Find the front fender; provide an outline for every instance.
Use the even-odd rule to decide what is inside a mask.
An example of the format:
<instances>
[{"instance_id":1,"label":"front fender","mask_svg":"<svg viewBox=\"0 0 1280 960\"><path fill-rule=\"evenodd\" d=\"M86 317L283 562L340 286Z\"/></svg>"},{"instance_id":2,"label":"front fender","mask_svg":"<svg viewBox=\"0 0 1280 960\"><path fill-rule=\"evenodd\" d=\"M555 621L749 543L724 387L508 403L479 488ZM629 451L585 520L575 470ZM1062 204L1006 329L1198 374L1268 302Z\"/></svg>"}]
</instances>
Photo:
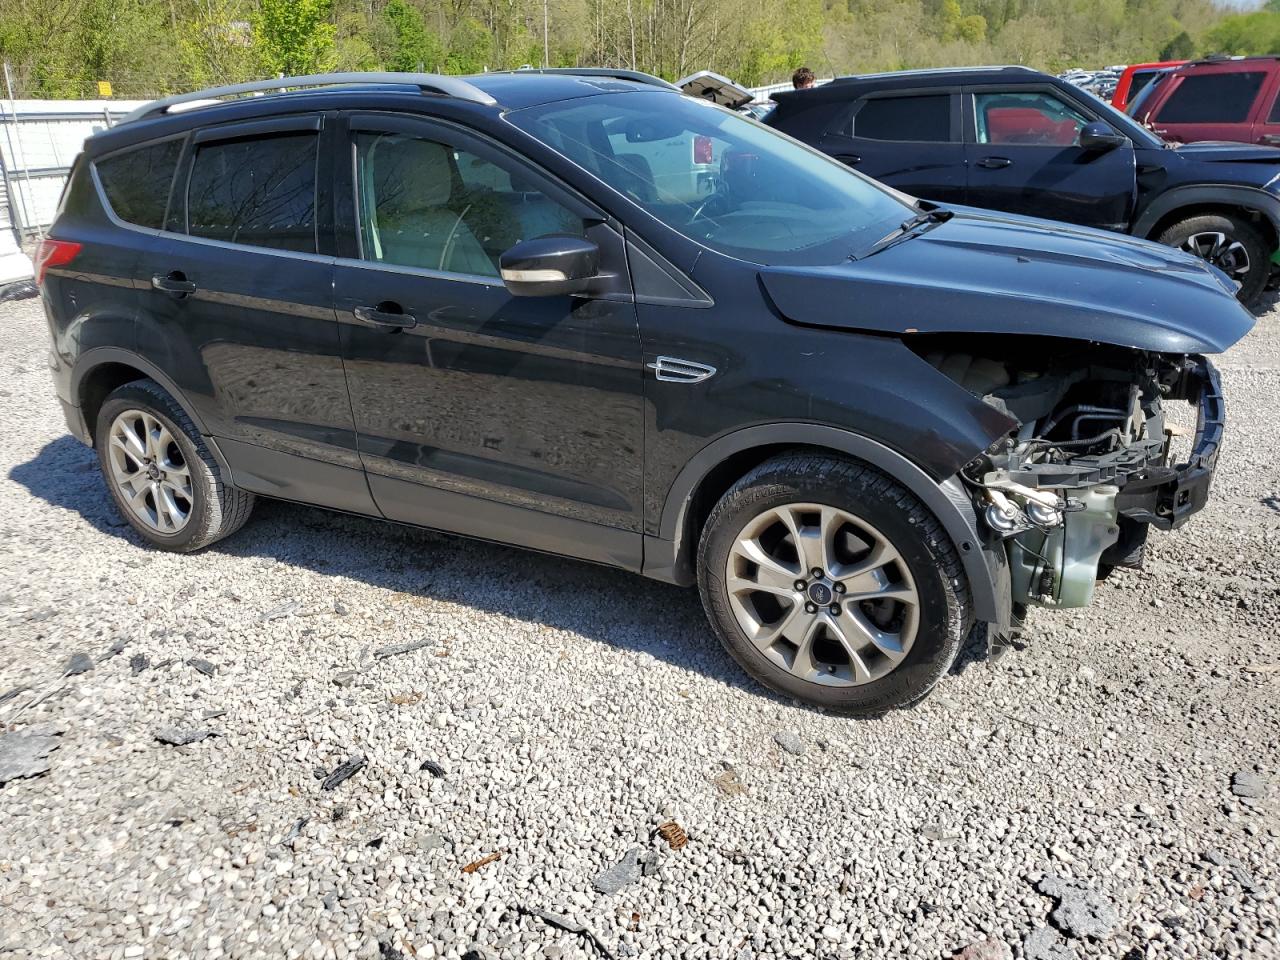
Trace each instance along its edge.
<instances>
[{"instance_id":1,"label":"front fender","mask_svg":"<svg viewBox=\"0 0 1280 960\"><path fill-rule=\"evenodd\" d=\"M1007 558L1001 544L987 544L979 530L973 505L957 477L938 483L903 455L876 441L847 430L817 424L773 423L748 427L720 437L703 448L684 466L672 485L662 510L658 537L645 537L644 573L671 582L688 582L691 577L693 544L688 529L688 512L699 484L713 468L732 455L756 448L784 445L821 447L834 450L872 465L905 486L933 512L949 536L961 560L968 581L977 619L1006 628L1010 622L1010 596Z\"/></svg>"},{"instance_id":2,"label":"front fender","mask_svg":"<svg viewBox=\"0 0 1280 960\"><path fill-rule=\"evenodd\" d=\"M1280 198L1260 188L1240 185L1195 184L1177 187L1159 195L1143 209L1134 223L1131 232L1135 236L1150 238L1158 224L1168 216L1181 208L1213 204L1255 210L1268 220L1276 234L1280 237Z\"/></svg>"}]
</instances>

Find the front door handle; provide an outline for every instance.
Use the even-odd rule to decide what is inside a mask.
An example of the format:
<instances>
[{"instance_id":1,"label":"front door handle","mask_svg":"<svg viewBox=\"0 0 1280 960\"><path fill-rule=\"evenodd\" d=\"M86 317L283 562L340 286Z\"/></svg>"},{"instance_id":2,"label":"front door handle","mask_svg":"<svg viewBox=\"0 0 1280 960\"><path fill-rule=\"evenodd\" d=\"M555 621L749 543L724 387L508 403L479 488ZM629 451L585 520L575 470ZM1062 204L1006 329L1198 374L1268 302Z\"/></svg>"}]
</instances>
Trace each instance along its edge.
<instances>
[{"instance_id":1,"label":"front door handle","mask_svg":"<svg viewBox=\"0 0 1280 960\"><path fill-rule=\"evenodd\" d=\"M1260 137L1259 142L1266 145L1280 146L1280 135L1272 134L1265 134Z\"/></svg>"},{"instance_id":2,"label":"front door handle","mask_svg":"<svg viewBox=\"0 0 1280 960\"><path fill-rule=\"evenodd\" d=\"M154 289L165 293L176 299L182 299L197 291L196 283L188 279L182 271L172 271L167 274L155 274L151 279L151 284Z\"/></svg>"},{"instance_id":3,"label":"front door handle","mask_svg":"<svg viewBox=\"0 0 1280 960\"><path fill-rule=\"evenodd\" d=\"M411 328L415 326L417 322L414 316L405 312L399 304L392 301L383 301L374 306L356 306L351 310L357 320L369 326L381 329L393 330Z\"/></svg>"},{"instance_id":4,"label":"front door handle","mask_svg":"<svg viewBox=\"0 0 1280 960\"><path fill-rule=\"evenodd\" d=\"M850 166L856 165L862 162L862 158L860 155L848 154L839 154L834 157L839 161Z\"/></svg>"},{"instance_id":5,"label":"front door handle","mask_svg":"<svg viewBox=\"0 0 1280 960\"><path fill-rule=\"evenodd\" d=\"M978 166L990 169L999 169L1011 166L1013 162L1011 159L1003 157L985 157L978 161Z\"/></svg>"}]
</instances>

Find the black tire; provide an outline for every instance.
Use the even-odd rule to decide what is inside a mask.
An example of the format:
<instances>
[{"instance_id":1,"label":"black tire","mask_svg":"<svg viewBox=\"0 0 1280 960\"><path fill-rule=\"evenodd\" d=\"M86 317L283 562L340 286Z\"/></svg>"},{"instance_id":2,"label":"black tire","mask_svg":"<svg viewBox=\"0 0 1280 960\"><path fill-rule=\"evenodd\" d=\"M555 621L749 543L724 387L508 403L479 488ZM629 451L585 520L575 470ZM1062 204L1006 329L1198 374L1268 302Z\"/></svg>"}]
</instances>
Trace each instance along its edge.
<instances>
[{"instance_id":1,"label":"black tire","mask_svg":"<svg viewBox=\"0 0 1280 960\"><path fill-rule=\"evenodd\" d=\"M1248 271L1242 274L1236 273L1240 262L1237 254L1206 259L1223 269L1241 284L1236 296L1244 305L1252 304L1265 289L1270 273L1272 251L1258 229L1244 219L1223 214L1204 214L1179 221L1162 232L1158 238L1160 243L1185 250L1190 239L1199 235L1221 234L1227 238L1227 247L1236 242L1242 247L1248 259Z\"/></svg>"},{"instance_id":2,"label":"black tire","mask_svg":"<svg viewBox=\"0 0 1280 960\"><path fill-rule=\"evenodd\" d=\"M773 690L821 708L849 715L875 715L921 701L955 662L972 622L970 594L955 547L937 520L914 495L879 471L854 461L819 454L797 453L770 459L743 477L723 496L710 515L701 536L698 558L699 584L703 603L712 625L728 652L750 675ZM919 599L919 617L914 642L900 663L885 675L856 685L829 686L801 678L773 661L752 643L734 615L725 581L730 553L740 533L757 517L775 508L795 503L829 505L866 521L886 538L907 565Z\"/></svg>"},{"instance_id":3,"label":"black tire","mask_svg":"<svg viewBox=\"0 0 1280 960\"><path fill-rule=\"evenodd\" d=\"M144 379L121 386L108 395L99 411L95 427L95 445L103 478L120 514L145 541L158 548L176 552L194 552L237 531L248 519L254 503L254 495L231 486L223 480L220 467L209 451L199 432L180 405L156 381ZM116 418L130 411L140 411L153 417L168 429L189 472L191 492L189 516L184 525L173 533L164 533L146 524L127 503L115 480L109 457L109 431Z\"/></svg>"}]
</instances>

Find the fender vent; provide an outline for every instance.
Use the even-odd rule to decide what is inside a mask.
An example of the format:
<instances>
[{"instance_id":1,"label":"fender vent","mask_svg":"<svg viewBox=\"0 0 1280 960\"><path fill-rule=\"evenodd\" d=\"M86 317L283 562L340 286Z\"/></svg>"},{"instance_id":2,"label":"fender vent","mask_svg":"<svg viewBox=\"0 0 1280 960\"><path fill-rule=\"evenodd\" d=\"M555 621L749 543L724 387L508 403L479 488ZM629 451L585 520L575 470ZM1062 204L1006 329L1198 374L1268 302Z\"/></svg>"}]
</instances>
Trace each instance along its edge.
<instances>
[{"instance_id":1,"label":"fender vent","mask_svg":"<svg viewBox=\"0 0 1280 960\"><path fill-rule=\"evenodd\" d=\"M655 371L656 379L662 381L684 383L698 383L706 380L716 373L716 368L711 366L664 356L660 356L646 366Z\"/></svg>"}]
</instances>

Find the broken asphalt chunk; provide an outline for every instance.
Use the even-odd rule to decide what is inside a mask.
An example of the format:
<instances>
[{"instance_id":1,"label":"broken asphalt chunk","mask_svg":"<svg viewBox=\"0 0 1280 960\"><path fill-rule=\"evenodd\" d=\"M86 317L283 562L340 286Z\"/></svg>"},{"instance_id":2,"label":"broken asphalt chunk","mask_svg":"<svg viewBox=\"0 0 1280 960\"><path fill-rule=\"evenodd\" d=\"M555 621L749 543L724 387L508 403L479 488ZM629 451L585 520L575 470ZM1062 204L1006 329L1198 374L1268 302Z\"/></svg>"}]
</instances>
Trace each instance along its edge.
<instances>
[{"instance_id":1,"label":"broken asphalt chunk","mask_svg":"<svg viewBox=\"0 0 1280 960\"><path fill-rule=\"evenodd\" d=\"M324 780L321 785L322 790L331 791L351 777L366 765L366 758L362 755L357 755L348 759L333 770Z\"/></svg>"},{"instance_id":2,"label":"broken asphalt chunk","mask_svg":"<svg viewBox=\"0 0 1280 960\"><path fill-rule=\"evenodd\" d=\"M638 847L627 850L621 861L598 874L593 881L593 886L598 892L608 895L616 894L626 886L638 880L643 876L642 849Z\"/></svg>"},{"instance_id":3,"label":"broken asphalt chunk","mask_svg":"<svg viewBox=\"0 0 1280 960\"><path fill-rule=\"evenodd\" d=\"M418 640L392 645L380 648L373 651L373 655L375 659L381 659L404 654L423 648L429 645L431 641L425 640Z\"/></svg>"},{"instance_id":4,"label":"broken asphalt chunk","mask_svg":"<svg viewBox=\"0 0 1280 960\"><path fill-rule=\"evenodd\" d=\"M216 666L209 661L198 658L191 658L186 661L187 665L192 667L200 673L208 677L213 677L216 673Z\"/></svg>"},{"instance_id":5,"label":"broken asphalt chunk","mask_svg":"<svg viewBox=\"0 0 1280 960\"><path fill-rule=\"evenodd\" d=\"M430 760L425 760L420 767L420 771L427 771L437 778L442 778L446 775L444 769L437 763Z\"/></svg>"},{"instance_id":6,"label":"broken asphalt chunk","mask_svg":"<svg viewBox=\"0 0 1280 960\"><path fill-rule=\"evenodd\" d=\"M49 771L50 764L47 758L52 751L59 748L61 734L56 733L48 734L28 732L11 732L0 735L0 785L19 778L36 777Z\"/></svg>"},{"instance_id":7,"label":"broken asphalt chunk","mask_svg":"<svg viewBox=\"0 0 1280 960\"><path fill-rule=\"evenodd\" d=\"M206 729L167 727L163 727L154 730L154 736L157 741L165 744L179 746L193 744L218 735L215 731Z\"/></svg>"},{"instance_id":8,"label":"broken asphalt chunk","mask_svg":"<svg viewBox=\"0 0 1280 960\"><path fill-rule=\"evenodd\" d=\"M70 677L81 675L94 669L94 661L86 652L77 652L70 657L63 669L63 676Z\"/></svg>"},{"instance_id":9,"label":"broken asphalt chunk","mask_svg":"<svg viewBox=\"0 0 1280 960\"><path fill-rule=\"evenodd\" d=\"M265 612L259 616L259 622L268 622L285 618L294 614L301 610L302 604L296 600L289 600Z\"/></svg>"},{"instance_id":10,"label":"broken asphalt chunk","mask_svg":"<svg viewBox=\"0 0 1280 960\"><path fill-rule=\"evenodd\" d=\"M134 677L150 667L151 663L150 659L144 654L139 653L132 656L129 661L129 666Z\"/></svg>"},{"instance_id":11,"label":"broken asphalt chunk","mask_svg":"<svg viewBox=\"0 0 1280 960\"><path fill-rule=\"evenodd\" d=\"M1058 904L1050 915L1050 921L1067 936L1080 939L1085 938L1100 940L1110 937L1118 926L1120 919L1117 909L1108 899L1085 885L1063 879L1053 875L1046 875L1037 883L1037 888L1042 894L1058 900Z\"/></svg>"}]
</instances>

